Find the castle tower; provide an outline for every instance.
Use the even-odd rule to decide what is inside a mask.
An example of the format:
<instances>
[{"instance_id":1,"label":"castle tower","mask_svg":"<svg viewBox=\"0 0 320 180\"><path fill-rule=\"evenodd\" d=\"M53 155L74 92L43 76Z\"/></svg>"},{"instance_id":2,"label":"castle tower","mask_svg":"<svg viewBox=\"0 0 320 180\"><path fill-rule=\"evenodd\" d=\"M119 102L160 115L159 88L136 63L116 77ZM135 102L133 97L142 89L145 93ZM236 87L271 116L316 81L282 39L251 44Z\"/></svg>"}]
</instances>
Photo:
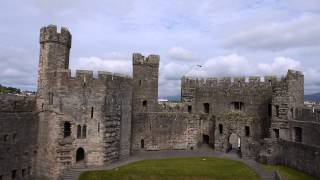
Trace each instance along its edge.
<instances>
[{"instance_id":1,"label":"castle tower","mask_svg":"<svg viewBox=\"0 0 320 180\"><path fill-rule=\"evenodd\" d=\"M46 177L52 179L56 179L61 170L61 164L58 164L57 147L59 135L57 128L60 124L59 119L56 114L57 101L54 93L57 76L57 71L67 71L69 64L69 54L71 46L71 33L65 28L61 28L61 32L57 32L57 27L53 25L49 25L49 26L41 28L40 33L40 50L38 79L37 102L37 108L39 112L38 148L37 159L37 176L42 177Z\"/></svg>"},{"instance_id":2,"label":"castle tower","mask_svg":"<svg viewBox=\"0 0 320 180\"><path fill-rule=\"evenodd\" d=\"M131 151L137 151L145 149L145 144L148 144L147 136L146 132L149 122L147 117L149 112L153 112L157 111L158 89L159 61L160 57L157 55L150 55L146 58L140 54L135 53L137 54L133 54L133 88L132 107L133 111L132 116L132 122Z\"/></svg>"},{"instance_id":3,"label":"castle tower","mask_svg":"<svg viewBox=\"0 0 320 180\"><path fill-rule=\"evenodd\" d=\"M133 113L142 112L151 112L155 111L158 99L158 83L159 69L159 65L160 57L157 55L150 55L146 58L140 54L136 53L133 56Z\"/></svg>"},{"instance_id":4,"label":"castle tower","mask_svg":"<svg viewBox=\"0 0 320 180\"><path fill-rule=\"evenodd\" d=\"M38 98L42 99L46 95L45 90L50 87L50 75L54 76L57 70L63 70L68 69L69 65L69 56L71 45L71 35L67 28L61 27L61 33L57 32L57 27L54 25L49 25L49 26L41 28L40 33L40 56L39 61L38 84Z\"/></svg>"},{"instance_id":5,"label":"castle tower","mask_svg":"<svg viewBox=\"0 0 320 180\"><path fill-rule=\"evenodd\" d=\"M278 82L273 91L273 95L272 102L273 106L272 115L272 122L270 131L271 133L271 137L284 139L290 141L294 140L294 132L289 122L291 121L298 120L302 113L302 108L304 105L304 76L301 72L292 70L288 70L288 72L285 78Z\"/></svg>"}]
</instances>

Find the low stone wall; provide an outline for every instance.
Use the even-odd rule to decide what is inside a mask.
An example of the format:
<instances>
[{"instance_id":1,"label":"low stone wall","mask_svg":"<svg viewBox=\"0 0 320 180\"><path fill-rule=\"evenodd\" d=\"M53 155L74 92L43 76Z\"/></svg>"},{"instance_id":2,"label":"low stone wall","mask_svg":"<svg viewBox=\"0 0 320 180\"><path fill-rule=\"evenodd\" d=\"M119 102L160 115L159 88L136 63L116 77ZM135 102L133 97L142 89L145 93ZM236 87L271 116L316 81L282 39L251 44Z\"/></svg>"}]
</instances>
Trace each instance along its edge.
<instances>
[{"instance_id":1,"label":"low stone wall","mask_svg":"<svg viewBox=\"0 0 320 180\"><path fill-rule=\"evenodd\" d=\"M282 165L299 170L303 172L316 177L320 178L320 147L311 146L304 144L293 142L283 140L265 139L265 145L257 158L259 162L267 164L278 164Z\"/></svg>"},{"instance_id":2,"label":"low stone wall","mask_svg":"<svg viewBox=\"0 0 320 180\"><path fill-rule=\"evenodd\" d=\"M282 150L279 157L280 164L282 164L292 168L297 169L313 176L319 177L320 179L320 147L315 147L302 144L293 142L285 141L279 141L279 142L282 146L281 150Z\"/></svg>"},{"instance_id":3,"label":"low stone wall","mask_svg":"<svg viewBox=\"0 0 320 180\"><path fill-rule=\"evenodd\" d=\"M35 158L37 154L37 141L38 119L37 115L34 111L35 103L35 97L29 97L10 95L0 95L0 179L6 180L13 179L33 179L32 176L35 171Z\"/></svg>"}]
</instances>

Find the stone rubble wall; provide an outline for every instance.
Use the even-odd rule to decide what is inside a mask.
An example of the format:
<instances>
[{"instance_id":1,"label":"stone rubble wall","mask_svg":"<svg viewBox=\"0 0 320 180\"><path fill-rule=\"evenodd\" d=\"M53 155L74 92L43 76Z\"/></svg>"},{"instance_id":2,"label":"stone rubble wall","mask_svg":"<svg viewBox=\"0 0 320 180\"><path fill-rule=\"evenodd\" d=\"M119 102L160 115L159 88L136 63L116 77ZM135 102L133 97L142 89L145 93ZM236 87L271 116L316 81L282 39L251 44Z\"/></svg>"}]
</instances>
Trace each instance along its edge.
<instances>
[{"instance_id":1,"label":"stone rubble wall","mask_svg":"<svg viewBox=\"0 0 320 180\"><path fill-rule=\"evenodd\" d=\"M0 175L4 179L9 179L12 177L13 171L15 171L17 179L23 178L28 179L32 179L33 175L35 171L35 158L37 155L37 142L38 120L37 114L35 111L35 97L18 96L14 95L0 94L0 165Z\"/></svg>"}]
</instances>

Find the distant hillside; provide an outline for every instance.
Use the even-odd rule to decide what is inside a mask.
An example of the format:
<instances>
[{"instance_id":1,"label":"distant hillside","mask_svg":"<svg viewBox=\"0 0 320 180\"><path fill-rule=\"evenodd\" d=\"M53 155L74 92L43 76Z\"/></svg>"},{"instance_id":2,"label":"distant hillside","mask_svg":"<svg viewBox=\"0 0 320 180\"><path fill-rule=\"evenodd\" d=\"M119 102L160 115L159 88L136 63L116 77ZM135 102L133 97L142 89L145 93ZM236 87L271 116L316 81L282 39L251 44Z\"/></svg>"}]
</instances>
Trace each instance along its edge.
<instances>
[{"instance_id":1,"label":"distant hillside","mask_svg":"<svg viewBox=\"0 0 320 180\"><path fill-rule=\"evenodd\" d=\"M11 87L7 87L0 84L0 93L7 93L20 94L21 92L21 90L17 88Z\"/></svg>"},{"instance_id":2,"label":"distant hillside","mask_svg":"<svg viewBox=\"0 0 320 180\"><path fill-rule=\"evenodd\" d=\"M308 101L316 102L320 102L320 92L318 93L307 95L305 95L305 100Z\"/></svg>"}]
</instances>

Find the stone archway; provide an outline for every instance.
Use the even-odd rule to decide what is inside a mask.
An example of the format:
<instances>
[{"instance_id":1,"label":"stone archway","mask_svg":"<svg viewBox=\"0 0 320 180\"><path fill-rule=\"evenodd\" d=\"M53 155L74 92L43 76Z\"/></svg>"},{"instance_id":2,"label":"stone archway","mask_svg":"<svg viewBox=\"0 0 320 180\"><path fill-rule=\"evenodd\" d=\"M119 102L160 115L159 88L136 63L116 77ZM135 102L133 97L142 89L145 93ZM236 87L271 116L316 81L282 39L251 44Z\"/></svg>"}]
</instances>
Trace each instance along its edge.
<instances>
[{"instance_id":1,"label":"stone archway","mask_svg":"<svg viewBox=\"0 0 320 180\"><path fill-rule=\"evenodd\" d=\"M85 153L84 149L80 147L80 148L77 149L76 154L76 163L83 162L85 159Z\"/></svg>"},{"instance_id":2,"label":"stone archway","mask_svg":"<svg viewBox=\"0 0 320 180\"><path fill-rule=\"evenodd\" d=\"M228 150L226 151L230 152L234 152L241 153L241 140L240 136L235 133L231 133L228 138Z\"/></svg>"}]
</instances>

